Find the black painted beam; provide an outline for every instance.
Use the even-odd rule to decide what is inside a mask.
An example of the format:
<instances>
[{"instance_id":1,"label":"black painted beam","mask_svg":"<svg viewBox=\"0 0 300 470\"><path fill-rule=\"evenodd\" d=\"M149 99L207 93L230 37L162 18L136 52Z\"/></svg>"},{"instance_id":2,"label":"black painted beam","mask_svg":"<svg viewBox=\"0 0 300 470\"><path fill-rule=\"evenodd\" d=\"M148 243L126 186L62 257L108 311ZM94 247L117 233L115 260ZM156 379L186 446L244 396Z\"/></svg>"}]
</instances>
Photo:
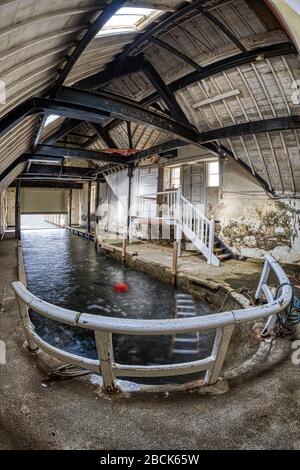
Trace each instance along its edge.
<instances>
[{"instance_id":1,"label":"black painted beam","mask_svg":"<svg viewBox=\"0 0 300 470\"><path fill-rule=\"evenodd\" d=\"M198 71L202 71L203 67L198 64L192 59L182 52L174 47L158 38L153 36L148 40L152 43L166 50L188 64L196 70Z\"/></svg>"},{"instance_id":2,"label":"black painted beam","mask_svg":"<svg viewBox=\"0 0 300 470\"><path fill-rule=\"evenodd\" d=\"M76 63L80 56L96 35L116 12L125 4L127 0L113 0L105 6L103 10L95 21L91 24L86 32L77 45L72 53L69 57L64 67L61 72L57 81L55 85L51 91L51 97L55 97Z\"/></svg>"},{"instance_id":3,"label":"black painted beam","mask_svg":"<svg viewBox=\"0 0 300 470\"><path fill-rule=\"evenodd\" d=\"M106 112L115 117L128 121L134 122L145 125L147 127L154 128L166 133L175 135L191 143L199 143L199 135L197 131L170 119L158 113L148 110L128 99L117 98L109 93L105 92L93 93L67 87L63 87L59 93L58 98L61 102L65 102L69 106L83 106L91 111L102 112Z\"/></svg>"},{"instance_id":4,"label":"black painted beam","mask_svg":"<svg viewBox=\"0 0 300 470\"><path fill-rule=\"evenodd\" d=\"M220 60L202 68L202 71L194 71L168 84L169 89L174 93L201 80L223 72L230 69L254 62L259 58L269 58L282 55L295 54L297 49L289 42L275 44L274 45L257 48L249 52L247 56L243 54L238 54L232 57ZM160 99L160 94L156 91L138 103L142 106L148 107ZM111 130L121 123L119 118L108 123L105 127L106 130Z\"/></svg>"},{"instance_id":5,"label":"black painted beam","mask_svg":"<svg viewBox=\"0 0 300 470\"><path fill-rule=\"evenodd\" d=\"M86 78L77 83L75 86L83 90L96 90L104 86L108 83L113 79L117 79L127 75L133 73L141 71L141 67L140 59L135 57L128 57L125 63L118 65L110 67Z\"/></svg>"},{"instance_id":6,"label":"black painted beam","mask_svg":"<svg viewBox=\"0 0 300 470\"><path fill-rule=\"evenodd\" d=\"M137 162L142 159L150 157L154 155L159 155L169 151L171 151L187 145L186 142L177 139L168 142L156 145L147 149L141 150L130 159L130 162Z\"/></svg>"},{"instance_id":7,"label":"black painted beam","mask_svg":"<svg viewBox=\"0 0 300 470\"><path fill-rule=\"evenodd\" d=\"M264 120L254 121L230 126L201 133L201 140L203 143L218 140L242 136L268 132L288 130L289 129L300 129L300 116L286 116L288 117L274 118Z\"/></svg>"},{"instance_id":8,"label":"black painted beam","mask_svg":"<svg viewBox=\"0 0 300 470\"><path fill-rule=\"evenodd\" d=\"M127 60L128 56L137 51L153 36L163 31L167 30L170 25L174 25L180 20L189 14L196 10L197 6L201 6L204 0L200 0L188 5L184 5L176 11L171 13L168 13L162 17L160 17L158 23L154 26L151 24L148 30L143 33L139 35L135 41L127 46L116 58L113 64L113 67L124 62L125 58ZM77 85L80 86L80 81Z\"/></svg>"},{"instance_id":9,"label":"black painted beam","mask_svg":"<svg viewBox=\"0 0 300 470\"><path fill-rule=\"evenodd\" d=\"M150 128L154 128L166 133L174 135L188 142L198 144L199 142L199 136L198 132L172 120L158 113L147 110L128 99L118 99L108 93L91 93L71 88L63 87L59 94L59 100L51 100L36 98L30 99L24 104L19 105L0 120L0 136L12 128L26 116L43 113L45 110L58 115L70 118L98 122L101 117L105 113L114 117L120 118L126 121L132 121Z\"/></svg>"},{"instance_id":10,"label":"black painted beam","mask_svg":"<svg viewBox=\"0 0 300 470\"><path fill-rule=\"evenodd\" d=\"M117 154L112 154L104 152L93 150L89 150L78 148L65 147L57 146L52 146L41 144L37 146L36 155L45 156L59 157L72 158L79 158L87 160L91 160L103 162L117 163L124 164L128 161L128 157Z\"/></svg>"},{"instance_id":11,"label":"black painted beam","mask_svg":"<svg viewBox=\"0 0 300 470\"><path fill-rule=\"evenodd\" d=\"M33 188L31 187L38 188L48 188L69 189L69 188L76 189L82 189L83 187L83 183L80 183L71 181L69 182L65 181L51 180L47 181L29 180L22 180L22 188L26 187ZM18 181L14 181L10 186L11 187L15 187Z\"/></svg>"},{"instance_id":12,"label":"black painted beam","mask_svg":"<svg viewBox=\"0 0 300 470\"><path fill-rule=\"evenodd\" d=\"M154 87L156 89L170 111L174 118L180 122L190 128L189 122L183 111L177 101L173 93L166 84L161 77L153 65L147 60L143 59L143 70L145 74Z\"/></svg>"},{"instance_id":13,"label":"black painted beam","mask_svg":"<svg viewBox=\"0 0 300 470\"><path fill-rule=\"evenodd\" d=\"M208 11L204 9L201 5L199 5L195 8L203 15L213 24L223 32L244 54L248 54L248 50L245 47L234 34L229 28L227 28L225 24L220 21L212 14Z\"/></svg>"},{"instance_id":14,"label":"black painted beam","mask_svg":"<svg viewBox=\"0 0 300 470\"><path fill-rule=\"evenodd\" d=\"M96 132L97 136L101 138L104 141L108 148L116 148L118 147L111 136L110 136L108 131L103 127L100 124L94 123L93 126Z\"/></svg>"},{"instance_id":15,"label":"black painted beam","mask_svg":"<svg viewBox=\"0 0 300 470\"><path fill-rule=\"evenodd\" d=\"M22 174L22 176L35 176L39 175L44 176L49 176L68 177L72 176L77 177L83 177L88 176L93 177L94 169L90 168L66 166L62 167L61 165L45 165L47 164L40 165L36 165L32 164L29 171L25 170Z\"/></svg>"},{"instance_id":16,"label":"black painted beam","mask_svg":"<svg viewBox=\"0 0 300 470\"><path fill-rule=\"evenodd\" d=\"M80 121L73 119L68 119L63 122L63 123L56 131L46 138L43 142L45 144L50 145L55 143L81 125L81 121Z\"/></svg>"},{"instance_id":17,"label":"black painted beam","mask_svg":"<svg viewBox=\"0 0 300 470\"><path fill-rule=\"evenodd\" d=\"M77 42L76 46L70 56L66 56L67 61L59 74L59 76L50 92L50 97L55 98L58 92L64 83L71 71L83 52L97 34L107 22L126 2L126 0L112 0L111 4L106 5L96 20L88 28L86 32L81 39ZM34 152L40 140L41 135L47 118L47 114L42 115L36 130L32 148Z\"/></svg>"}]
</instances>

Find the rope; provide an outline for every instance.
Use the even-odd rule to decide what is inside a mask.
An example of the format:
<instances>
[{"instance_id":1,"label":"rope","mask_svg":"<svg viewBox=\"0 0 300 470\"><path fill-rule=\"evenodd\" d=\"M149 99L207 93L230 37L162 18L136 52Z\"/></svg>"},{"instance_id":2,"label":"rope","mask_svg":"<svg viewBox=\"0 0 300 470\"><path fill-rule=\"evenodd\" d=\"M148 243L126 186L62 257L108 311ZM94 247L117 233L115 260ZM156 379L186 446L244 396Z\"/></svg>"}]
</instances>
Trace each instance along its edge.
<instances>
[{"instance_id":1,"label":"rope","mask_svg":"<svg viewBox=\"0 0 300 470\"><path fill-rule=\"evenodd\" d=\"M278 324L275 324L274 331L277 336L283 337L291 334L295 332L295 327L300 321L300 301L295 295L294 290L294 286L289 282L287 282L282 284L278 287L275 295L275 299L277 299L280 290L283 286L287 285L292 287L292 297L291 301L289 305L285 310L283 314L277 314Z\"/></svg>"},{"instance_id":2,"label":"rope","mask_svg":"<svg viewBox=\"0 0 300 470\"><path fill-rule=\"evenodd\" d=\"M85 370L71 364L66 364L53 369L48 373L46 377L43 381L43 386L48 387L58 381L86 375L87 375L93 372L86 370Z\"/></svg>"}]
</instances>

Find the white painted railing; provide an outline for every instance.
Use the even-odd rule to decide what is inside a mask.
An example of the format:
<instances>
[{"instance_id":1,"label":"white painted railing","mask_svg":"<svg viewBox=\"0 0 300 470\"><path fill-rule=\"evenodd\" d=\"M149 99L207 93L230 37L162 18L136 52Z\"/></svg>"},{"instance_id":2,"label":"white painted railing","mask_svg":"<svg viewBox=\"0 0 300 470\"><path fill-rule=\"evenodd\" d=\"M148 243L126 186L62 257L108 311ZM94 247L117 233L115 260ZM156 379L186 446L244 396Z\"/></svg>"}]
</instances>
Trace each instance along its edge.
<instances>
[{"instance_id":1,"label":"white painted railing","mask_svg":"<svg viewBox=\"0 0 300 470\"><path fill-rule=\"evenodd\" d=\"M232 333L236 324L270 317L283 312L291 302L292 290L286 275L277 262L271 256L266 256L264 268L256 294L258 300L264 293L267 299L266 304L250 308L182 319L139 320L115 318L100 316L68 310L45 302L35 296L27 290L21 282L13 282L13 288L17 299L22 322L30 349L34 349L34 345L40 348L51 356L65 363L69 363L102 375L104 389L108 392L114 391L118 385L115 381L115 377L156 377L175 376L202 371L206 371L205 380L206 384L213 384L217 382L221 372ZM141 366L119 364L114 361L114 356L112 338L113 334L150 336L148 335L171 335L202 331L216 330L215 341L210 355L206 358L185 363L162 365ZM29 308L41 315L61 323L94 331L98 355L98 359L94 360L72 354L51 345L41 338L36 332L28 312ZM267 282L270 269L277 275L278 284L282 286L279 297L274 299Z\"/></svg>"},{"instance_id":2,"label":"white painted railing","mask_svg":"<svg viewBox=\"0 0 300 470\"><path fill-rule=\"evenodd\" d=\"M154 218L159 215L160 209L162 212L161 216L163 219L167 219L171 220L175 218L177 214L176 212L178 203L178 190L169 190L167 191L147 194L141 195L136 197L136 201L135 214L137 217L148 218Z\"/></svg>"},{"instance_id":3,"label":"white painted railing","mask_svg":"<svg viewBox=\"0 0 300 470\"><path fill-rule=\"evenodd\" d=\"M146 194L137 197L137 215L141 217L146 217L153 218L158 215L164 220L172 220L177 227L177 241L181 236L182 231L185 235L206 258L208 263L219 266L220 261L214 254L215 222L213 218L210 220L194 205L190 202L182 195L181 188L165 191L152 194ZM157 203L159 208L157 212Z\"/></svg>"}]
</instances>

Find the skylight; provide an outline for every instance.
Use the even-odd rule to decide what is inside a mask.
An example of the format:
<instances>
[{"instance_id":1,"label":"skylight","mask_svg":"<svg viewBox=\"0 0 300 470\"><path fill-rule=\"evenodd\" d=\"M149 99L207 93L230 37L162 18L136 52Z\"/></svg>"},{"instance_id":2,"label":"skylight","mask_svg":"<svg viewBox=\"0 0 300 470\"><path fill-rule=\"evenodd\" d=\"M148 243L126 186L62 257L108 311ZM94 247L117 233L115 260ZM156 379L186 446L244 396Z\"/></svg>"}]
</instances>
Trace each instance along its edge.
<instances>
[{"instance_id":1,"label":"skylight","mask_svg":"<svg viewBox=\"0 0 300 470\"><path fill-rule=\"evenodd\" d=\"M103 36L103 35L137 31L144 27L145 25L160 13L161 11L147 8L121 7L117 12L105 25L98 34L97 36Z\"/></svg>"},{"instance_id":2,"label":"skylight","mask_svg":"<svg viewBox=\"0 0 300 470\"><path fill-rule=\"evenodd\" d=\"M48 117L46 119L44 126L46 126L58 119L61 116L57 115L48 115Z\"/></svg>"}]
</instances>

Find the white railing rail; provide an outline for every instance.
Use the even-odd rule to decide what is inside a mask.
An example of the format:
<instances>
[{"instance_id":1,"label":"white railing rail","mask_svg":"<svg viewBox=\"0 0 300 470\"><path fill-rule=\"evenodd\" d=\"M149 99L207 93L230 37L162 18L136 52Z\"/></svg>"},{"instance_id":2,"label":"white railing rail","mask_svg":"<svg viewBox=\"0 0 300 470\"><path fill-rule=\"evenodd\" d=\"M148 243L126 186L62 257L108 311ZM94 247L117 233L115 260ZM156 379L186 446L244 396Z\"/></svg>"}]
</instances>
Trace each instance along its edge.
<instances>
[{"instance_id":1,"label":"white railing rail","mask_svg":"<svg viewBox=\"0 0 300 470\"><path fill-rule=\"evenodd\" d=\"M113 318L78 312L62 308L48 303L38 298L28 291L20 281L12 284L17 299L22 322L25 330L26 338L51 356L63 362L72 364L102 375L104 389L109 392L116 389L115 377L161 377L188 374L200 371L206 371L205 382L211 384L217 382L221 372L232 333L237 323L272 317L284 311L292 300L292 289L285 273L276 261L271 256L266 256L264 267L256 295L257 300L266 292L267 303L256 307L184 319L140 320ZM198 331L207 331L216 330L214 345L210 355L206 358L190 362L175 364L148 366L117 364L114 359L112 336L114 334L150 336L148 335L172 335ZM46 317L61 323L94 331L98 355L98 359L94 360L68 353L49 344L38 335L31 321L28 308ZM267 284L267 279L271 269L276 275L279 283L282 287L278 298L274 299Z\"/></svg>"},{"instance_id":2,"label":"white railing rail","mask_svg":"<svg viewBox=\"0 0 300 470\"><path fill-rule=\"evenodd\" d=\"M173 220L177 227L177 238L179 238L182 232L203 254L206 257L208 264L213 264L219 267L219 260L214 254L215 224L214 218L209 219L193 204L182 195L181 187L177 189L164 191L156 193L137 196L137 215L152 218L155 211L155 216L159 216L165 220ZM160 215L156 209L156 204L158 204Z\"/></svg>"},{"instance_id":3,"label":"white railing rail","mask_svg":"<svg viewBox=\"0 0 300 470\"><path fill-rule=\"evenodd\" d=\"M175 211L177 207L178 201L178 190L170 190L154 193L145 194L136 196L136 204L134 212L136 216L145 217L151 217L152 213L152 209L155 209L155 215L160 215L157 212L157 199L160 198L161 200L159 205L163 210L162 219L173 219L176 215Z\"/></svg>"}]
</instances>

